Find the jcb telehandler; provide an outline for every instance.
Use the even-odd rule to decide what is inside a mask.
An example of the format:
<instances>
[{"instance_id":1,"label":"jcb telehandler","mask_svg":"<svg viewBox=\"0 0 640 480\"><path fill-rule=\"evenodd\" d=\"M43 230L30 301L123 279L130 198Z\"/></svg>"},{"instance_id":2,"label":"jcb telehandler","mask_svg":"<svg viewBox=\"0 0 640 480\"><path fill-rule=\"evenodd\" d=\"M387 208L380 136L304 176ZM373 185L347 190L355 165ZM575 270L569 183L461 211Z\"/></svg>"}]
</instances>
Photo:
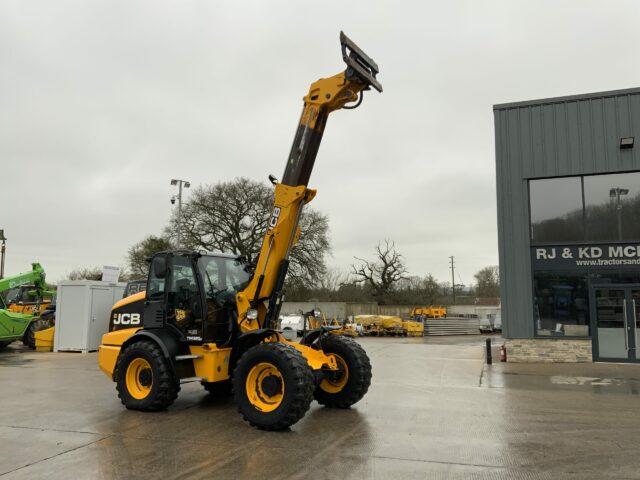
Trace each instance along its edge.
<instances>
[{"instance_id":1,"label":"jcb telehandler","mask_svg":"<svg viewBox=\"0 0 640 480\"><path fill-rule=\"evenodd\" d=\"M346 70L334 76L314 82L304 100L303 111L281 182L269 176L275 187L274 204L259 256L254 266L235 256L180 250L156 254L151 260L146 290L117 302L112 309L109 332L103 336L98 357L100 369L113 380L122 403L129 409L149 411L166 409L177 397L181 382L200 381L210 393L232 392L240 412L251 425L264 430L286 429L305 414L314 398L326 407L347 408L365 396L371 382L371 366L365 351L351 339L329 334L330 326L308 331L299 343L286 340L276 328L291 249L300 234L298 224L303 206L312 200L317 192L307 187L329 113L342 108L354 108L360 104L364 91L372 87L382 93L377 64L341 32L340 39Z\"/></svg>"}]
</instances>

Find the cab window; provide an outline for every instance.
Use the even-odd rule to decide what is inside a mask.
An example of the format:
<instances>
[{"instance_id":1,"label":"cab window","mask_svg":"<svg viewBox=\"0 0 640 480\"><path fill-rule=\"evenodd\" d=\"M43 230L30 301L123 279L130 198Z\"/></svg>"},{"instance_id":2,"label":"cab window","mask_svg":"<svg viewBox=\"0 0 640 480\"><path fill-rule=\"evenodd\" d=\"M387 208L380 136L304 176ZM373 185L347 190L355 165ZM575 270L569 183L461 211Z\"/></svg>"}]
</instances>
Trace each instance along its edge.
<instances>
[{"instance_id":1,"label":"cab window","mask_svg":"<svg viewBox=\"0 0 640 480\"><path fill-rule=\"evenodd\" d=\"M149 273L149 277L147 289L147 298L150 300L162 300L164 296L165 290L165 278L161 278L156 275L156 272L160 269L156 268L156 264L163 262L165 257L154 257L151 264Z\"/></svg>"},{"instance_id":2,"label":"cab window","mask_svg":"<svg viewBox=\"0 0 640 480\"><path fill-rule=\"evenodd\" d=\"M177 255L173 257L171 272L171 282L168 294L168 320L174 322L178 328L184 332L188 339L200 339L202 336L202 312L196 277L192 266L190 257Z\"/></svg>"}]
</instances>

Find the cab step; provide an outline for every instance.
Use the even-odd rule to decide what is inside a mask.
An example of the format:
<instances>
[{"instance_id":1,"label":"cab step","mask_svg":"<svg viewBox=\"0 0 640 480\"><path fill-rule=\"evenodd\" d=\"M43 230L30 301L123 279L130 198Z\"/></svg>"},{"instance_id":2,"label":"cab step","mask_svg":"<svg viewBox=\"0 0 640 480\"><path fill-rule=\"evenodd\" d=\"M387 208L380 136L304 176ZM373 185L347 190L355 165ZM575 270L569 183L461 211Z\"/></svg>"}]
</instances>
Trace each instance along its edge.
<instances>
[{"instance_id":1,"label":"cab step","mask_svg":"<svg viewBox=\"0 0 640 480\"><path fill-rule=\"evenodd\" d=\"M185 355L179 355L175 356L175 360L177 361L188 360L194 360L202 358L202 356L198 355L187 354Z\"/></svg>"},{"instance_id":2,"label":"cab step","mask_svg":"<svg viewBox=\"0 0 640 480\"><path fill-rule=\"evenodd\" d=\"M180 384L190 383L195 382L202 382L204 379L201 377L194 376L194 377L181 378L180 380Z\"/></svg>"}]
</instances>

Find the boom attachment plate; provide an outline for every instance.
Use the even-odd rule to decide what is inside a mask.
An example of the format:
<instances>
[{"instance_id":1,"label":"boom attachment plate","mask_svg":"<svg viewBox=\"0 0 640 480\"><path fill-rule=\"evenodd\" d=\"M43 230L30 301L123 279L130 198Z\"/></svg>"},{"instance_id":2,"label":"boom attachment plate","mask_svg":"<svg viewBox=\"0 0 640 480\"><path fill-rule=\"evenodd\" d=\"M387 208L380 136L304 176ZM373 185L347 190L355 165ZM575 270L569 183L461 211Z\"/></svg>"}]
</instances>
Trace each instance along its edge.
<instances>
[{"instance_id":1,"label":"boom attachment plate","mask_svg":"<svg viewBox=\"0 0 640 480\"><path fill-rule=\"evenodd\" d=\"M374 60L367 55L350 39L341 30L340 35L340 40L343 59L347 65L346 78L354 77L368 86L372 86L379 92L383 91L382 84L376 79L376 75L380 72L378 66Z\"/></svg>"}]
</instances>

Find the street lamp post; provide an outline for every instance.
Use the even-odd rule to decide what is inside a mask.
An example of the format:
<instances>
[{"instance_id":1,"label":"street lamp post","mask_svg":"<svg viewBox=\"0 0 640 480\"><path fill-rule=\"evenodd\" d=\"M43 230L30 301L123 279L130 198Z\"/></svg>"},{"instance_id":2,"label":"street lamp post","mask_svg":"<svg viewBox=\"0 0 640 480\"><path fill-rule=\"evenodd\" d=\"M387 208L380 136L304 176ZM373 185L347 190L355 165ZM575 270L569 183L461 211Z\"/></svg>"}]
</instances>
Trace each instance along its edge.
<instances>
[{"instance_id":1,"label":"street lamp post","mask_svg":"<svg viewBox=\"0 0 640 480\"><path fill-rule=\"evenodd\" d=\"M610 199L616 198L617 221L618 235L618 240L622 240L622 219L621 215L622 211L622 203L621 196L627 195L629 193L629 189L617 187L610 189Z\"/></svg>"},{"instance_id":2,"label":"street lamp post","mask_svg":"<svg viewBox=\"0 0 640 480\"><path fill-rule=\"evenodd\" d=\"M456 305L456 294L455 273L455 261L454 256L449 256L450 262L450 266L452 278L452 301L453 305Z\"/></svg>"},{"instance_id":3,"label":"street lamp post","mask_svg":"<svg viewBox=\"0 0 640 480\"><path fill-rule=\"evenodd\" d=\"M6 240L7 240L4 234L4 230L0 228L0 241L2 242L0 248L0 279L4 278L5 253L6 247Z\"/></svg>"},{"instance_id":4,"label":"street lamp post","mask_svg":"<svg viewBox=\"0 0 640 480\"><path fill-rule=\"evenodd\" d=\"M181 246L181 222L182 220L181 216L182 206L182 198L183 186L185 189L190 187L190 182L184 180L178 179L171 179L171 185L173 186L178 185L178 192L177 199L178 203L177 230L177 247L180 248ZM175 205L176 197L174 194L171 199L171 203Z\"/></svg>"}]
</instances>

